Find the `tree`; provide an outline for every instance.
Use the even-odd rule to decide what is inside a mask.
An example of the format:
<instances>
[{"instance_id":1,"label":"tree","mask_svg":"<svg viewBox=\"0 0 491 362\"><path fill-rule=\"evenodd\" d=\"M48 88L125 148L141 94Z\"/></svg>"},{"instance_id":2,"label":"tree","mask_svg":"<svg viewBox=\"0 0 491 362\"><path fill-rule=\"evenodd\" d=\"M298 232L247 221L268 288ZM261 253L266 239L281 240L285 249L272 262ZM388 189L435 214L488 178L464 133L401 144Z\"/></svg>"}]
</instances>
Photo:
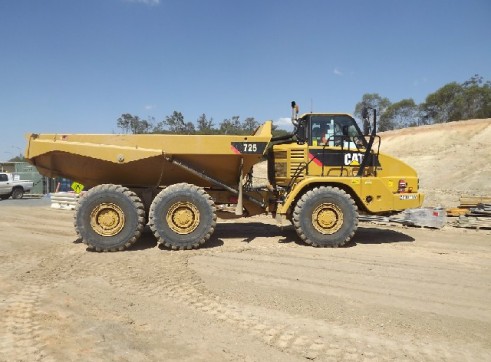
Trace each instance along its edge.
<instances>
[{"instance_id":1,"label":"tree","mask_svg":"<svg viewBox=\"0 0 491 362\"><path fill-rule=\"evenodd\" d=\"M197 123L197 133L200 134L212 134L216 133L216 131L213 127L213 118L207 119L206 115L204 113L198 118Z\"/></svg>"},{"instance_id":2,"label":"tree","mask_svg":"<svg viewBox=\"0 0 491 362\"><path fill-rule=\"evenodd\" d=\"M141 120L138 116L134 116L128 113L121 115L117 120L117 127L121 129L126 133L141 134L145 133L149 133L152 127L152 125L149 121L145 120Z\"/></svg>"},{"instance_id":3,"label":"tree","mask_svg":"<svg viewBox=\"0 0 491 362\"><path fill-rule=\"evenodd\" d=\"M249 117L245 119L242 125L242 127L243 133L248 134L252 134L259 126L258 122L252 117Z\"/></svg>"},{"instance_id":4,"label":"tree","mask_svg":"<svg viewBox=\"0 0 491 362\"><path fill-rule=\"evenodd\" d=\"M413 99L404 99L396 103L394 103L387 107L384 113L380 114L378 131L384 131L403 128L411 126L419 125L419 107L415 103Z\"/></svg>"},{"instance_id":5,"label":"tree","mask_svg":"<svg viewBox=\"0 0 491 362\"><path fill-rule=\"evenodd\" d=\"M273 124L272 127L272 136L274 137L285 136L292 133L292 132L287 131L283 129L280 129L277 125Z\"/></svg>"},{"instance_id":6,"label":"tree","mask_svg":"<svg viewBox=\"0 0 491 362\"><path fill-rule=\"evenodd\" d=\"M457 100L462 92L462 86L456 82L452 82L445 85L435 92L427 96L426 101L421 106L425 123L441 123L453 120L459 120L461 116L459 107L457 105Z\"/></svg>"},{"instance_id":7,"label":"tree","mask_svg":"<svg viewBox=\"0 0 491 362\"><path fill-rule=\"evenodd\" d=\"M426 123L438 123L455 121L476 118L484 118L491 117L491 82L488 81L484 83L482 77L476 74L467 81L460 84L456 82L448 83L433 93L427 96L425 102L421 105L422 117Z\"/></svg>"},{"instance_id":8,"label":"tree","mask_svg":"<svg viewBox=\"0 0 491 362\"><path fill-rule=\"evenodd\" d=\"M188 134L192 131L194 134L194 126L191 122L186 123L183 114L180 112L174 111L171 116L166 116L164 120L158 123L154 130L155 133L166 133L167 129L169 133L184 134Z\"/></svg>"},{"instance_id":9,"label":"tree","mask_svg":"<svg viewBox=\"0 0 491 362\"><path fill-rule=\"evenodd\" d=\"M20 153L20 154L8 160L7 162L26 162L26 159L22 153Z\"/></svg>"},{"instance_id":10,"label":"tree","mask_svg":"<svg viewBox=\"0 0 491 362\"><path fill-rule=\"evenodd\" d=\"M462 109L462 119L481 118L486 118L491 117L491 81L483 82L483 77L476 74L467 81L462 84L463 90L461 97L458 98L457 102L457 106Z\"/></svg>"},{"instance_id":11,"label":"tree","mask_svg":"<svg viewBox=\"0 0 491 362\"><path fill-rule=\"evenodd\" d=\"M354 115L361 120L362 116L362 112L363 108L368 107L378 110L377 111L380 117L391 104L389 99L381 96L377 93L367 93L362 96L362 101L356 104Z\"/></svg>"},{"instance_id":12,"label":"tree","mask_svg":"<svg viewBox=\"0 0 491 362\"><path fill-rule=\"evenodd\" d=\"M182 134L186 134L190 135L191 134L195 134L196 132L195 126L192 122L189 122L185 123L183 132L182 133Z\"/></svg>"},{"instance_id":13,"label":"tree","mask_svg":"<svg viewBox=\"0 0 491 362\"><path fill-rule=\"evenodd\" d=\"M229 119L225 119L220 123L219 128L219 133L222 134L243 134L243 129L240 121L240 117L238 116L234 116Z\"/></svg>"}]
</instances>

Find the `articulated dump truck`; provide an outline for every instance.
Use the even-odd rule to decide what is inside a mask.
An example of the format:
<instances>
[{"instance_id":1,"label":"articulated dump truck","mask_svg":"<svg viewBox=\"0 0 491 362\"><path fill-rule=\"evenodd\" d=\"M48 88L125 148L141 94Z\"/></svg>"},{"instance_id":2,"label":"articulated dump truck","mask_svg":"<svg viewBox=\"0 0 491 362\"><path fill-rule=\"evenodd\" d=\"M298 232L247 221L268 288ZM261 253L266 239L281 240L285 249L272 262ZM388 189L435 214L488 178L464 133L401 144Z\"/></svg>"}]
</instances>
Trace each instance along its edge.
<instances>
[{"instance_id":1,"label":"articulated dump truck","mask_svg":"<svg viewBox=\"0 0 491 362\"><path fill-rule=\"evenodd\" d=\"M376 134L376 113L364 111L365 132L362 133L354 118L347 114L308 114L298 116L298 108L292 101L294 133L280 137L272 137L272 123L268 120L250 136L234 135L209 135L111 134L103 135L81 134L29 134L25 157L44 175L50 177L64 177L82 184L88 191L81 196L75 211L75 229L80 239L95 251L116 251L126 249L138 240L147 223L159 242L170 249L188 249L197 248L211 237L216 226L217 214L228 212L230 217L250 216L269 213L282 224L291 222L301 240L307 244L318 247L337 247L349 242L357 230L359 214L387 214L422 206L423 196L418 190L419 181L415 170L403 162L379 152L380 138ZM259 185L253 174L253 166L260 162L267 162L267 176Z\"/></svg>"}]
</instances>

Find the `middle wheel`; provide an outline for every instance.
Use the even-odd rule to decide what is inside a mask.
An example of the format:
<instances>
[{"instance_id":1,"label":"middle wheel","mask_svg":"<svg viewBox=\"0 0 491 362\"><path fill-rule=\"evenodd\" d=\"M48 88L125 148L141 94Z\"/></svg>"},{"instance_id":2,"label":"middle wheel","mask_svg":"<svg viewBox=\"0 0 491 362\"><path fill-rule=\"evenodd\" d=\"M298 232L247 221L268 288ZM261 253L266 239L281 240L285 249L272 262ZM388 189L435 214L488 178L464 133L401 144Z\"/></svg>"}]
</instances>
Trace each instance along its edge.
<instances>
[{"instance_id":1,"label":"middle wheel","mask_svg":"<svg viewBox=\"0 0 491 362\"><path fill-rule=\"evenodd\" d=\"M213 200L203 189L191 184L183 183L168 186L156 196L151 205L149 213L149 223L150 227L158 241L168 247L174 249L190 249L198 247L209 239L215 228L216 224L216 209Z\"/></svg>"}]
</instances>

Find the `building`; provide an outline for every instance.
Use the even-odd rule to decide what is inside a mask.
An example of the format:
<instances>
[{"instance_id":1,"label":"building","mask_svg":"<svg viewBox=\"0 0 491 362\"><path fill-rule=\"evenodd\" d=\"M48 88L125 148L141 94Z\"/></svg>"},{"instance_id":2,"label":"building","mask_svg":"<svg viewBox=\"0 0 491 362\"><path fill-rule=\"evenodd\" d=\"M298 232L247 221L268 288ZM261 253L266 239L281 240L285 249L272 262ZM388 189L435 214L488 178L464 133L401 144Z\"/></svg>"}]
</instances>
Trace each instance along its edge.
<instances>
[{"instance_id":1,"label":"building","mask_svg":"<svg viewBox=\"0 0 491 362\"><path fill-rule=\"evenodd\" d=\"M0 172L8 172L15 175L19 175L20 179L25 180L33 181L33 189L31 190L31 194L46 194L58 191L71 191L71 181L63 178L52 179L41 175L34 166L26 162L0 162Z\"/></svg>"}]
</instances>

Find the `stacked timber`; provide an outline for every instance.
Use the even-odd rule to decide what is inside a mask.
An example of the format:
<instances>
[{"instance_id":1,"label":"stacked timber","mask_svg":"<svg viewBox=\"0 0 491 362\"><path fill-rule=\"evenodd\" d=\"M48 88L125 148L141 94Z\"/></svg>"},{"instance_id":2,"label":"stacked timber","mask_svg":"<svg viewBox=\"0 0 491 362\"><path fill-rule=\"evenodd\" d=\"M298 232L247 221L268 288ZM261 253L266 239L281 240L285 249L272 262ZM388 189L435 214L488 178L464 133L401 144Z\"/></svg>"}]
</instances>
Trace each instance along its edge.
<instances>
[{"instance_id":1,"label":"stacked timber","mask_svg":"<svg viewBox=\"0 0 491 362\"><path fill-rule=\"evenodd\" d=\"M466 208L468 209L477 207L480 204L491 204L491 197L489 196L470 196L462 195L460 198L460 203L459 208L465 209Z\"/></svg>"},{"instance_id":2,"label":"stacked timber","mask_svg":"<svg viewBox=\"0 0 491 362\"><path fill-rule=\"evenodd\" d=\"M460 216L455 224L455 226L459 227L481 229L491 229L491 202L489 203L479 203L474 207L469 207L469 212L465 215Z\"/></svg>"},{"instance_id":3,"label":"stacked timber","mask_svg":"<svg viewBox=\"0 0 491 362\"><path fill-rule=\"evenodd\" d=\"M452 217L458 217L470 214L470 208L475 207L479 204L485 202L491 202L491 197L476 196L462 195L460 198L460 203L458 207L454 208L447 208L446 210L447 216Z\"/></svg>"}]
</instances>

